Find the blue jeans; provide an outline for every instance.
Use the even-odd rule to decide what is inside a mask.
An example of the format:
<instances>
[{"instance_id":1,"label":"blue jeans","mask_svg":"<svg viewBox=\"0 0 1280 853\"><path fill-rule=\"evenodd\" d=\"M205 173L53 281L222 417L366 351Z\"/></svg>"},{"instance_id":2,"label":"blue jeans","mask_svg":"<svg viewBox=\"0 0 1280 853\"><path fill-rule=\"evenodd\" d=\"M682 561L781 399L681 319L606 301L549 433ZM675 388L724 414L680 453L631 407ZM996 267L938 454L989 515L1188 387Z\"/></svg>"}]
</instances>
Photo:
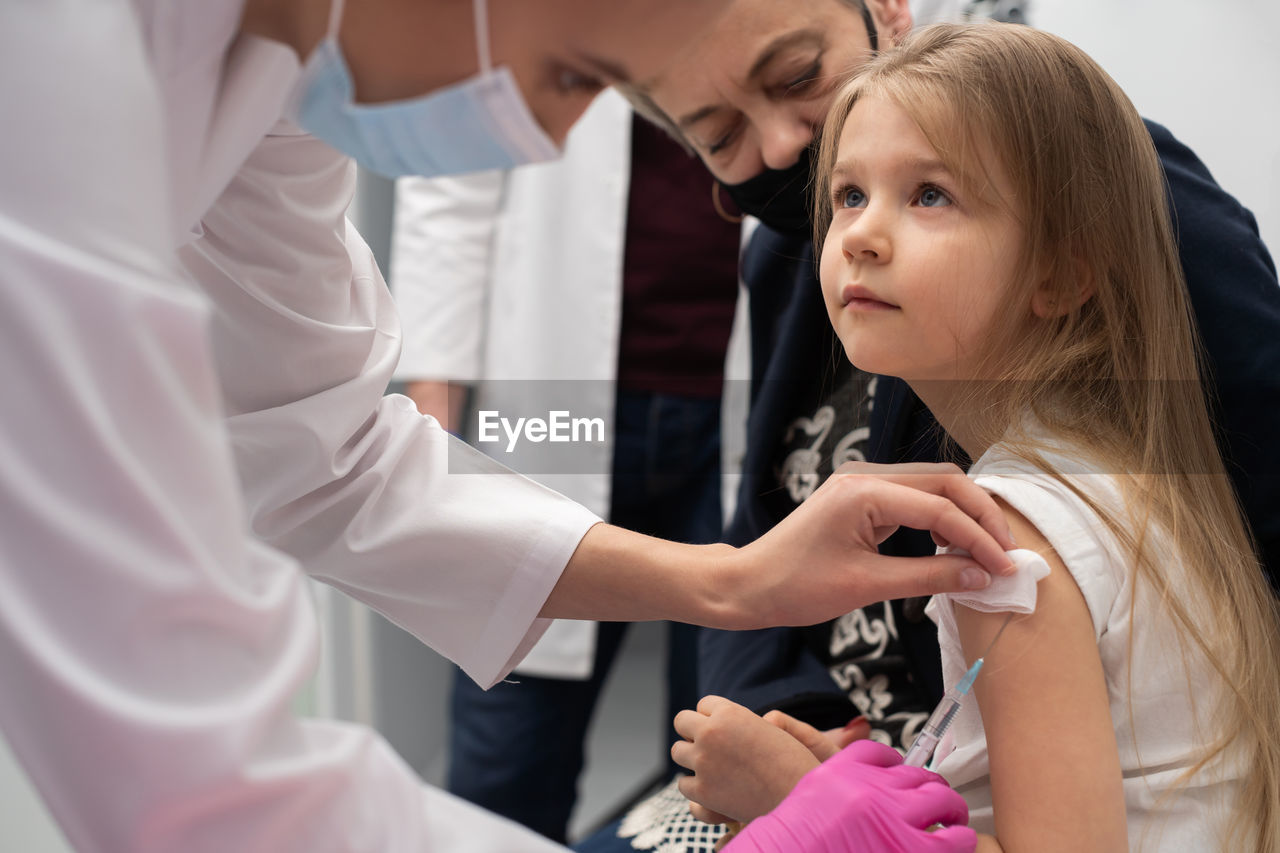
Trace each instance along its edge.
<instances>
[{"instance_id":1,"label":"blue jeans","mask_svg":"<svg viewBox=\"0 0 1280 853\"><path fill-rule=\"evenodd\" d=\"M576 853L627 853L631 850L630 839L621 839L616 836L622 820L616 820L609 823L586 838L573 845L572 850Z\"/></svg>"},{"instance_id":2,"label":"blue jeans","mask_svg":"<svg viewBox=\"0 0 1280 853\"><path fill-rule=\"evenodd\" d=\"M451 706L450 761L446 786L454 793L564 844L584 759L584 738L603 684L625 635L627 623L601 623L592 677L585 681L520 676L518 683L501 683L485 692L459 671L455 675ZM610 523L646 534L689 543L717 542L721 534L719 401L622 391L618 392ZM696 704L696 637L692 626L669 623L667 717ZM674 733L671 729L654 750L667 764Z\"/></svg>"}]
</instances>

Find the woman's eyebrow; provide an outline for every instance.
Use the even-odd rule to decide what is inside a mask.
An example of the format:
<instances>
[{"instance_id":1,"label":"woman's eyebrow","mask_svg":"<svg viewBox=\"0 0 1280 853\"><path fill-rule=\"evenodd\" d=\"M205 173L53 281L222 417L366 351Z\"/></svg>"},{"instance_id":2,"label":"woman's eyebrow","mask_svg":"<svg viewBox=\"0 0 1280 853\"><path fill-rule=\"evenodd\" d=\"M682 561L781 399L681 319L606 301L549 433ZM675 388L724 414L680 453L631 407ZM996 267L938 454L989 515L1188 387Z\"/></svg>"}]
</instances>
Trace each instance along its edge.
<instances>
[{"instance_id":1,"label":"woman's eyebrow","mask_svg":"<svg viewBox=\"0 0 1280 853\"><path fill-rule=\"evenodd\" d=\"M677 121L677 125L681 130L685 130L698 123L715 113L725 108L724 105L715 104L704 106L686 114Z\"/></svg>"},{"instance_id":2,"label":"woman's eyebrow","mask_svg":"<svg viewBox=\"0 0 1280 853\"><path fill-rule=\"evenodd\" d=\"M757 77L783 52L799 47L815 46L820 47L825 46L825 39L822 31L811 29L804 29L790 32L776 38L767 45L758 55L747 74L748 81Z\"/></svg>"}]
</instances>

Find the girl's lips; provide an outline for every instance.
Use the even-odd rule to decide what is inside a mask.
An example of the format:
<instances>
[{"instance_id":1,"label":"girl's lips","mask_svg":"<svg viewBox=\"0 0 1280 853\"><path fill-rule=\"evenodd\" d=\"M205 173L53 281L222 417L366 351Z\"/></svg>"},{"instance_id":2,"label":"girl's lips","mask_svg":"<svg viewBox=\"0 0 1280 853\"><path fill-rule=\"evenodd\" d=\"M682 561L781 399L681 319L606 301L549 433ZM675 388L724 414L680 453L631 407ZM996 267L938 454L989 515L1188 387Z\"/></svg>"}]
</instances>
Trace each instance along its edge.
<instances>
[{"instance_id":1,"label":"girl's lips","mask_svg":"<svg viewBox=\"0 0 1280 853\"><path fill-rule=\"evenodd\" d=\"M898 307L879 298L869 289L860 285L850 284L843 288L841 294L842 303L845 308L862 311L896 310Z\"/></svg>"}]
</instances>

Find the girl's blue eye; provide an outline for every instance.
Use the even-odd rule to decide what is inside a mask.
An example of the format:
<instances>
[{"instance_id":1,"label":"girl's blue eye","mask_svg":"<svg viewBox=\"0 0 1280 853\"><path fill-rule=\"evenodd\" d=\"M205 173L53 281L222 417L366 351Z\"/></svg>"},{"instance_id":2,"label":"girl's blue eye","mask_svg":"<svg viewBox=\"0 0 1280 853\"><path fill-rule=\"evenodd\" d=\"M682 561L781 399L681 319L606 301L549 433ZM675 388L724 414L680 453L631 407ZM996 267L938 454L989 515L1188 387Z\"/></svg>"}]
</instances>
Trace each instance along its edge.
<instances>
[{"instance_id":1,"label":"girl's blue eye","mask_svg":"<svg viewBox=\"0 0 1280 853\"><path fill-rule=\"evenodd\" d=\"M847 208L855 208L864 207L866 203L866 196L861 190L854 188L848 188L841 191L840 196L841 206Z\"/></svg>"},{"instance_id":2,"label":"girl's blue eye","mask_svg":"<svg viewBox=\"0 0 1280 853\"><path fill-rule=\"evenodd\" d=\"M952 203L950 199L940 188L929 186L925 186L919 191L918 200L921 207L937 207L948 206Z\"/></svg>"}]
</instances>

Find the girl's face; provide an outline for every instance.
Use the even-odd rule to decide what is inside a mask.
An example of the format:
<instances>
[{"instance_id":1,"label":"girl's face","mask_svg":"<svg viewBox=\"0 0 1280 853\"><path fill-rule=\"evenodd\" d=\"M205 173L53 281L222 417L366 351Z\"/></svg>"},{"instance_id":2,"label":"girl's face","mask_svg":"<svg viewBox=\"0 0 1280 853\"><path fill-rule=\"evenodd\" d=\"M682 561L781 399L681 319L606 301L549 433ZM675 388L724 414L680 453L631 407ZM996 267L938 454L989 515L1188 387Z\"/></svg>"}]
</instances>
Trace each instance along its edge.
<instances>
[{"instance_id":1,"label":"girl's face","mask_svg":"<svg viewBox=\"0 0 1280 853\"><path fill-rule=\"evenodd\" d=\"M982 196L962 189L910 116L895 103L872 97L858 100L844 125L831 179L833 216L820 259L820 276L829 317L851 362L862 370L914 380L983 379L978 363L995 318L1012 310L1029 314L1029 309L1007 303L1022 238L1013 215L988 197L1012 198L1010 182L1002 170L987 166L991 185Z\"/></svg>"}]
</instances>

